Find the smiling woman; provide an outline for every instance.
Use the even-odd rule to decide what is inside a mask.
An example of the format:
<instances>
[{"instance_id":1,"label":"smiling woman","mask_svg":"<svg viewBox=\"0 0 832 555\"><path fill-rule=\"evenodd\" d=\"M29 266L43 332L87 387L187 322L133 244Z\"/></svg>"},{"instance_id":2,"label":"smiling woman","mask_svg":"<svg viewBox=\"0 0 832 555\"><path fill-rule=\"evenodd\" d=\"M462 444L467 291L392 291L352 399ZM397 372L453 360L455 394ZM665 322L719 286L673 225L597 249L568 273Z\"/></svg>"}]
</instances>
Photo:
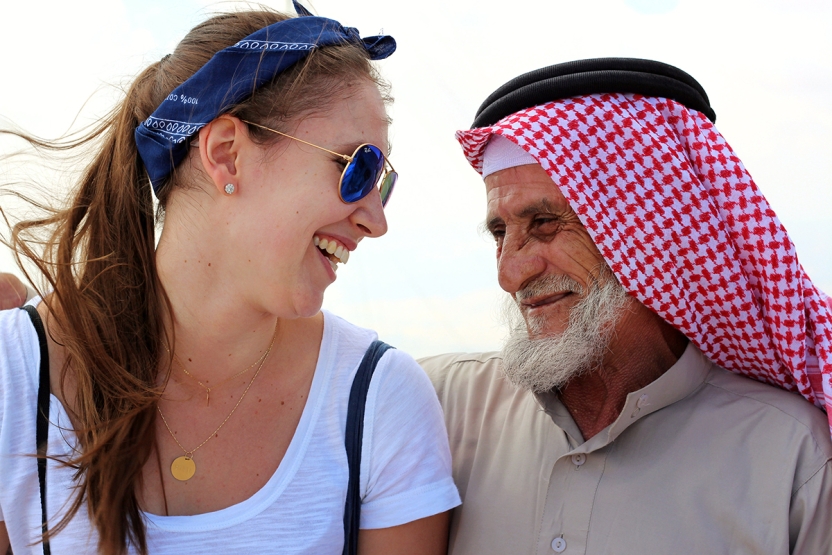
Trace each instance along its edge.
<instances>
[{"instance_id":1,"label":"smiling woman","mask_svg":"<svg viewBox=\"0 0 832 555\"><path fill-rule=\"evenodd\" d=\"M47 143L15 132L34 146L57 152L100 145L65 207L54 208L43 218L16 224L11 247L35 264L50 285L27 309L0 313L0 552L23 552L40 543L44 552L173 553L259 552L304 553L445 553L448 510L458 504L441 412L429 381L410 356L395 350L382 351L363 405L352 402L351 386L377 336L321 310L324 292L362 241L388 231L383 208L397 176L388 161L386 90L370 62L391 55L396 43L388 36L366 38L332 20L312 16L296 3L299 18L263 10L218 15L195 27L173 52L138 75L120 106L85 138ZM352 418L364 429L364 443L350 449ZM361 510L353 512L346 496L353 488ZM350 521L361 529L356 538L350 535ZM158 242L154 232L165 215Z\"/></svg>"}]
</instances>

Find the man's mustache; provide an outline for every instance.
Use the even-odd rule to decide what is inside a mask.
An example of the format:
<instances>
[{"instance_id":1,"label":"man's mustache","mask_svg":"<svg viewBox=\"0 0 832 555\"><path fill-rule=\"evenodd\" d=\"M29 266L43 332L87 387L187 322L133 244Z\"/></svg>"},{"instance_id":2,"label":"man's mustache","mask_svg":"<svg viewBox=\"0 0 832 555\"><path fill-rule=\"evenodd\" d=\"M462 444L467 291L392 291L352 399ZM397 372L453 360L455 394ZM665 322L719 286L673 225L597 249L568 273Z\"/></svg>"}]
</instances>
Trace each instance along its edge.
<instances>
[{"instance_id":1,"label":"man's mustache","mask_svg":"<svg viewBox=\"0 0 832 555\"><path fill-rule=\"evenodd\" d=\"M584 291L584 287L575 280L565 275L545 275L529 283L522 289L516 292L514 296L515 300L518 304L526 300L537 297L567 292L577 293L579 295L583 295Z\"/></svg>"}]
</instances>

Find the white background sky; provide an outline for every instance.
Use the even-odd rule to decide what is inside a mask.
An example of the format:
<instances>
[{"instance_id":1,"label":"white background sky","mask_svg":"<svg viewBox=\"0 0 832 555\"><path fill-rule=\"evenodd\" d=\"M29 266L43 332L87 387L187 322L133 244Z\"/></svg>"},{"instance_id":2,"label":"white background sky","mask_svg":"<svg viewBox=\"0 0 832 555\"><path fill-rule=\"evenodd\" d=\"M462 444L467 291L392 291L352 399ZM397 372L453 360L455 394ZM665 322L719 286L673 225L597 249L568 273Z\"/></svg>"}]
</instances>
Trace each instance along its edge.
<instances>
[{"instance_id":1,"label":"white background sky","mask_svg":"<svg viewBox=\"0 0 832 555\"><path fill-rule=\"evenodd\" d=\"M381 239L363 242L328 292L324 306L358 324L379 329L381 338L418 356L444 351L497 349L503 333L497 316L501 293L497 287L492 242L477 231L485 210L484 188L478 176L466 163L453 137L454 130L468 127L479 104L498 86L523 72L572 59L606 56L646 57L674 64L692 74L705 88L718 117L717 126L742 159L791 234L805 268L818 286L832 294L832 56L832 5L828 0L529 0L522 2L487 0L445 0L441 2L406 2L402 0L305 0L312 10L371 35L382 30L398 39L399 50L380 67L393 86L392 158L401 178L387 211L391 230ZM116 98L117 88L147 64L170 52L188 29L218 9L233 9L234 3L215 4L198 0L46 0L37 2L4 2L0 19L0 117L38 135L54 138L68 129L86 101L79 121L87 122L104 113ZM8 252L0 250L0 269L17 271ZM285 10L285 0L263 1L266 5Z\"/></svg>"}]
</instances>

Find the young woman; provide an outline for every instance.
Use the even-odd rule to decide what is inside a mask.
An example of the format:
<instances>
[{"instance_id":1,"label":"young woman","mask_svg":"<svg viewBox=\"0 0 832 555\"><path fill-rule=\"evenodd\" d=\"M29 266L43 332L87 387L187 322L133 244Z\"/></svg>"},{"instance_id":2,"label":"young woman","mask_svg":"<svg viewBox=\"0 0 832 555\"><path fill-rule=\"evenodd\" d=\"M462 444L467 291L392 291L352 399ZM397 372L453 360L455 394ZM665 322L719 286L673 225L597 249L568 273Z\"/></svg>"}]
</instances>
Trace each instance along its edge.
<instances>
[{"instance_id":1,"label":"young woman","mask_svg":"<svg viewBox=\"0 0 832 555\"><path fill-rule=\"evenodd\" d=\"M12 239L18 252L34 260L50 281L51 291L34 302L47 330L51 396L45 479L48 547L58 553L341 553L344 546L344 512L349 470L344 443L349 393L358 365L376 335L320 310L324 292L363 240L383 235L388 227L383 210L396 176L384 153L388 147L384 89L370 62L388 56L396 47L391 37L360 38L355 30L297 8L301 17L293 18L265 10L215 16L191 31L173 53L141 72L114 115L76 146L99 145L68 206L46 219L17 225ZM450 459L440 409L429 381L411 358L392 348L381 357L367 395L359 485L361 500L359 553L445 553L448 510L460 502L450 475ZM39 339L25 310L0 312L0 554L10 546L15 554L44 552L36 447ZM40 257L24 239L54 229ZM152 188L165 221L157 246Z\"/></svg>"}]
</instances>

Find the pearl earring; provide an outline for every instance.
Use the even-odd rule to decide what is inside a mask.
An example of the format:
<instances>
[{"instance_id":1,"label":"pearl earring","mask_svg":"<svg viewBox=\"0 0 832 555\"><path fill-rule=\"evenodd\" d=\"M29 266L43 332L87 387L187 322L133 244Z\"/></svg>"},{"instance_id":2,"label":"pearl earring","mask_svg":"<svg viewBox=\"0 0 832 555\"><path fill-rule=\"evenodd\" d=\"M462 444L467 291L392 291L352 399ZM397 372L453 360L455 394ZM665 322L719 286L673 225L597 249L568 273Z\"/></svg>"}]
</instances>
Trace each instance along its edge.
<instances>
[{"instance_id":1,"label":"pearl earring","mask_svg":"<svg viewBox=\"0 0 832 555\"><path fill-rule=\"evenodd\" d=\"M226 194L230 195L234 193L236 189L235 185L233 183L229 183L225 185L224 190Z\"/></svg>"}]
</instances>

